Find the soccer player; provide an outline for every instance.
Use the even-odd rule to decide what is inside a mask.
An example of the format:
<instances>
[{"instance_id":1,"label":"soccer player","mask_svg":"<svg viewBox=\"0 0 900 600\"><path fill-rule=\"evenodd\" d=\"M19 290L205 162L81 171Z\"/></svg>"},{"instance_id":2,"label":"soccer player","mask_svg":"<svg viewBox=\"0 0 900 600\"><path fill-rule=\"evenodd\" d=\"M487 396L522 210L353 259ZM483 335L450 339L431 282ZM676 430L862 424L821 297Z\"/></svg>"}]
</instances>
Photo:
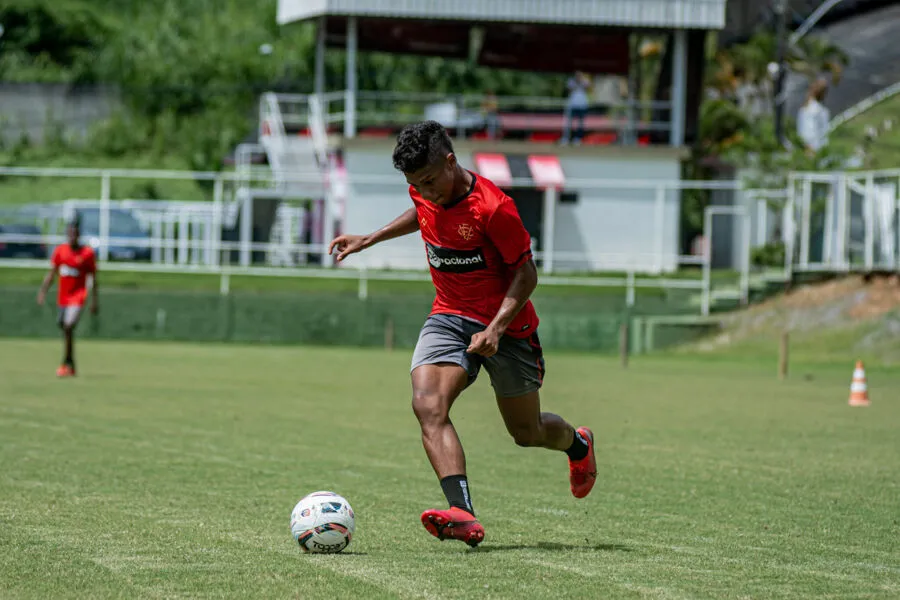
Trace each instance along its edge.
<instances>
[{"instance_id":1,"label":"soccer player","mask_svg":"<svg viewBox=\"0 0 900 600\"><path fill-rule=\"evenodd\" d=\"M332 241L328 252L338 251L338 261L383 241L420 231L424 242L436 295L431 312L422 329L412 358L411 375L413 392L412 407L421 426L423 445L450 506L448 510L426 510L420 518L427 531L439 539L458 539L474 547L484 539L484 529L475 517L463 449L448 413L454 401L475 379L483 365L489 376L504 423L516 444L562 451L568 455L571 492L578 499L590 493L596 478L593 434L587 427L575 428L556 414L541 412L539 391L544 377L544 361L537 333L538 317L529 298L537 284L537 271L532 257L530 237L523 225L513 200L487 179L464 169L458 162L446 130L434 120L405 127L399 134L393 156L393 165L406 176L413 206L385 227L368 235L340 235Z\"/></svg>"},{"instance_id":2,"label":"soccer player","mask_svg":"<svg viewBox=\"0 0 900 600\"><path fill-rule=\"evenodd\" d=\"M59 276L58 297L58 324L64 334L64 356L62 364L57 371L58 377L70 377L75 375L74 348L74 332L88 295L87 276L92 278L91 312L96 315L99 309L95 254L91 246L82 246L79 241L79 224L77 216L67 224L66 230L68 243L56 247L51 257L51 268L44 278L37 297L37 304L43 305L48 291L58 272Z\"/></svg>"}]
</instances>

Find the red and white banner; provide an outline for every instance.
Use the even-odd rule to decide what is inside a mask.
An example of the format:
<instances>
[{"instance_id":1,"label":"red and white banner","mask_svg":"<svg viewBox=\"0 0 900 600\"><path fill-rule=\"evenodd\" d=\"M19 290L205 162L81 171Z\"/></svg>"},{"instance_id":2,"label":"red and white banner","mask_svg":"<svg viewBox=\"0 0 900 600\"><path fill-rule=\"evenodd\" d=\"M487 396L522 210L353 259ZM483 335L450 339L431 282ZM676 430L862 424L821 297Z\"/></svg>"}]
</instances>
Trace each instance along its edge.
<instances>
[{"instance_id":1,"label":"red and white banner","mask_svg":"<svg viewBox=\"0 0 900 600\"><path fill-rule=\"evenodd\" d=\"M512 176L508 161L504 154L490 153L474 153L474 159L477 172L481 175L495 183L499 187L508 186L512 184Z\"/></svg>"},{"instance_id":2,"label":"red and white banner","mask_svg":"<svg viewBox=\"0 0 900 600\"><path fill-rule=\"evenodd\" d=\"M542 189L550 187L561 188L565 187L565 176L558 157L551 155L529 155L527 161L534 182L536 187Z\"/></svg>"}]
</instances>

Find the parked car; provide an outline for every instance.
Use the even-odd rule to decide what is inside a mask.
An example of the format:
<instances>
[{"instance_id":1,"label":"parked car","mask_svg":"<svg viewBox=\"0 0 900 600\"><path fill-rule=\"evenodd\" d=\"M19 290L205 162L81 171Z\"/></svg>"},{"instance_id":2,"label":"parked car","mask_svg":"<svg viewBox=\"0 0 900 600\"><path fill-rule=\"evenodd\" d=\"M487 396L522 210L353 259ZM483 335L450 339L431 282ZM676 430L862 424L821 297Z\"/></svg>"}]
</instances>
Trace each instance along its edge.
<instances>
[{"instance_id":1,"label":"parked car","mask_svg":"<svg viewBox=\"0 0 900 600\"><path fill-rule=\"evenodd\" d=\"M0 258L16 258L45 259L48 255L46 245L39 241L5 241L2 236L7 235L32 235L39 236L43 233L36 225L26 224L0 224Z\"/></svg>"},{"instance_id":2,"label":"parked car","mask_svg":"<svg viewBox=\"0 0 900 600\"><path fill-rule=\"evenodd\" d=\"M108 234L110 238L121 238L143 242L144 243L132 245L121 241L109 244L109 260L119 260L138 261L151 259L150 235L141 225L137 218L129 210L119 209L110 209L109 214L109 230ZM82 243L91 245L95 250L99 252L100 238L100 208L78 208L77 212L80 218L80 231Z\"/></svg>"}]
</instances>

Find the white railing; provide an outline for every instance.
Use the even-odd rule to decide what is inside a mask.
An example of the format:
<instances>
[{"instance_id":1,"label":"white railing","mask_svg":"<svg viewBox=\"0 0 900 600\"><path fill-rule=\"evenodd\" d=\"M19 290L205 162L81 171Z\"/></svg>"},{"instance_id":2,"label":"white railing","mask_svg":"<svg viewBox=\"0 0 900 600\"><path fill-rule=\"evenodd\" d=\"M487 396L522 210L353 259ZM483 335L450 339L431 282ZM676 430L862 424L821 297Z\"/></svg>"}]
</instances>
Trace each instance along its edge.
<instances>
[{"instance_id":1,"label":"white railing","mask_svg":"<svg viewBox=\"0 0 900 600\"><path fill-rule=\"evenodd\" d=\"M365 300L368 296L368 282L373 281L412 281L427 282L431 280L428 273L372 270L363 267L353 266L336 270L313 268L244 267L228 265L209 266L199 265L173 265L129 262L112 262L101 264L102 272L131 272L208 275L220 277L220 293L225 294L230 293L230 276L282 277L348 280L358 281L358 299ZM553 276L540 278L540 286L596 287L619 288L624 289L626 306L634 307L637 289L678 289L702 292L703 282L699 279L660 278L642 277L630 272L619 276L595 277L565 277ZM46 269L48 265L46 260L24 259L0 259L0 268ZM32 240L39 236L10 236L10 239ZM259 243L253 247L264 251L268 246ZM234 248L234 244L223 243L224 247Z\"/></svg>"},{"instance_id":2,"label":"white railing","mask_svg":"<svg viewBox=\"0 0 900 600\"><path fill-rule=\"evenodd\" d=\"M867 111L874 106L900 93L900 81L882 89L847 109L832 119L828 126L828 131L832 132L838 127Z\"/></svg>"},{"instance_id":3,"label":"white railing","mask_svg":"<svg viewBox=\"0 0 900 600\"><path fill-rule=\"evenodd\" d=\"M224 173L109 169L46 169L31 167L0 167L0 175L11 177L48 177L97 178L99 198L79 201L79 206L94 206L104 215L105 230L92 234L104 269L218 274L226 278L234 273L359 279L362 291L369 279L427 279L427 265L418 246L404 250L387 245L374 263L369 252L354 258L353 262L329 269L295 268L311 262L328 267L332 263L327 251L328 228L324 226L318 240L300 244L309 215L287 205L279 204L277 216L269 226L276 228L275 241L254 243L248 219L253 217L252 198L239 200L241 205L231 208L226 201L242 186L266 186L272 176L247 169ZM689 189L726 190L745 195L738 182L592 179L573 179L566 182L567 190L603 190L615 197L615 190L643 191L641 202L649 202L643 218L629 226L648 240L647 245L625 252L563 251L550 235L542 237L549 245L534 254L543 273L542 282L551 285L609 286L625 288L628 304L633 305L636 288L692 289L706 298L700 305L707 313L711 298L722 297L723 292L714 290L711 278L682 279L662 276L666 264L710 267L710 250L699 256L672 256L664 240L678 234L668 215L674 193ZM118 201L111 198L112 182L123 179L212 181L212 202ZM56 217L56 224L40 236L25 236L0 233L0 244L19 243L57 244L63 242L61 222L64 203L58 203L56 213L47 205L0 211L0 220L38 220L37 211L45 224ZM146 236L119 236L109 214L120 209L132 210L150 228ZM406 189L397 175L371 176L355 175L351 183L350 197L357 186L394 186L401 195ZM572 269L590 272L598 264L617 265L610 270L623 273L613 277L564 277L560 271L566 264ZM110 261L121 248L150 249L150 261L143 263ZM551 188L544 192L545 226L552 229L561 191ZM748 298L749 262L740 264L741 280L734 297ZM0 266L35 266L33 262L16 259L1 259ZM335 215L334 198L327 195L320 214ZM221 234L223 226L236 232L237 238L227 242ZM703 236L708 241L719 234L709 224ZM513 186L534 186L532 181L513 181ZM392 271L376 271L376 265L393 265ZM283 176L302 181L315 175ZM397 272L415 264L418 272ZM394 215L384 214L385 223ZM745 235L740 244L750 243ZM650 269L636 265L657 265Z\"/></svg>"},{"instance_id":4,"label":"white railing","mask_svg":"<svg viewBox=\"0 0 900 600\"><path fill-rule=\"evenodd\" d=\"M786 218L791 230L786 232L786 271L847 272L895 271L900 264L900 169L853 172L800 172L792 174L789 181Z\"/></svg>"},{"instance_id":5,"label":"white railing","mask_svg":"<svg viewBox=\"0 0 900 600\"><path fill-rule=\"evenodd\" d=\"M464 138L488 126L487 117L482 108L486 96L477 94L414 93L361 91L356 93L355 127L400 126L432 117L452 129L457 137ZM311 135L316 135L315 127L320 122L326 126L342 126L349 117L345 105L347 96L344 91L315 95L267 93L261 100L261 112L270 113L273 99L279 103L283 126L298 129L309 128ZM668 132L671 128L670 120L654 120L646 116L661 113L668 116L671 112L671 103L658 101L642 102L635 100L624 100L614 104L591 104L589 111L594 127L587 127L617 133L623 143L634 144L638 132ZM567 99L559 97L521 96L501 96L496 98L498 128L514 131L562 131Z\"/></svg>"},{"instance_id":6,"label":"white railing","mask_svg":"<svg viewBox=\"0 0 900 600\"><path fill-rule=\"evenodd\" d=\"M862 172L792 173L786 190L744 190L738 182L574 179L566 181L567 190L601 190L615 198L615 190L644 191L643 200L654 199L646 219L631 224L636 235L645 234L648 244L626 252L562 251L551 232L541 237L548 245L535 254L546 284L624 287L629 305L634 303L635 289L651 287L695 290L700 297L700 312L707 315L715 298L748 299L751 268L749 259L751 248L764 245L772 236L771 223L780 223L785 249L784 277L796 271L853 271L896 270L900 265L900 169ZM10 244L54 245L63 242L61 223L67 209L92 207L98 211L98 227L87 235L107 270L214 273L226 278L234 273L359 279L362 295L369 279L427 279L426 264L417 246L382 246L376 262L367 252L336 268L296 268L310 262L329 267L332 259L327 252L328 228L323 226L319 238L305 244L303 233L310 225L310 216L297 206L281 203L270 226L275 228L274 241L254 243L248 219L252 218L252 198L227 204L241 186L266 186L272 176L247 169L223 173L149 170L0 167L0 176L11 177L96 179L97 197L0 209L0 222L25 221L40 225L41 235L0 233L0 254ZM667 199L673 192L693 189L731 191L738 195L732 206L707 208L704 231L705 249L699 256L668 256L663 240L673 232L666 215ZM112 199L113 182L121 179L211 181L211 203ZM723 231L712 223L721 216L733 219L734 238L730 243L737 254L738 285L717 290L712 277L714 240L722 240ZM350 197L354 186L393 186L401 195L405 187L396 175L357 176L351 181ZM677 265L702 266L702 277L695 279L661 277L664 264L671 259ZM615 277L565 277L560 270L567 264L571 269L589 272L599 264L618 265L611 269L623 274ZM146 228L146 235L119 235L118 211L127 210ZM544 191L544 229L552 229L561 192L552 188ZM147 263L119 262L110 259L125 257L150 248ZM320 212L325 220L337 213L333 196L324 197ZM3 258L0 266L46 266L46 262ZM230 229L238 239L223 239L222 229ZM513 186L532 186L532 181L513 181ZM285 176L304 181L316 175ZM379 265L388 266L393 271L377 271Z\"/></svg>"}]
</instances>

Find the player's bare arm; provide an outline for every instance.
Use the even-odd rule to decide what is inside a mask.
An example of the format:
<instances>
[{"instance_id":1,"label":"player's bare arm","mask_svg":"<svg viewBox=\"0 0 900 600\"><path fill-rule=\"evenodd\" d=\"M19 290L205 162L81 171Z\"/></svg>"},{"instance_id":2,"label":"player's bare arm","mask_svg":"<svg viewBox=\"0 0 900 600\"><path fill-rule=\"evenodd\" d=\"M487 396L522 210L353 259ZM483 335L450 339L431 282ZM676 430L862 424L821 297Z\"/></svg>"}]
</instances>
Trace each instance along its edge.
<instances>
[{"instance_id":1,"label":"player's bare arm","mask_svg":"<svg viewBox=\"0 0 900 600\"><path fill-rule=\"evenodd\" d=\"M336 248L339 253L335 259L339 262L350 255L361 251L378 243L413 233L419 230L419 224L415 208L410 208L388 224L373 233L366 235L353 235L347 234L336 237L329 246L329 254L333 253Z\"/></svg>"},{"instance_id":2,"label":"player's bare arm","mask_svg":"<svg viewBox=\"0 0 900 600\"><path fill-rule=\"evenodd\" d=\"M58 266L53 265L49 270L45 276L39 289L37 297L37 305L44 306L46 295L52 285L58 270Z\"/></svg>"},{"instance_id":3,"label":"player's bare arm","mask_svg":"<svg viewBox=\"0 0 900 600\"><path fill-rule=\"evenodd\" d=\"M528 300L536 287L538 280L537 270L533 260L529 259L517 269L501 306L493 320L485 330L474 335L467 351L471 353L489 357L497 353L500 339L510 324Z\"/></svg>"}]
</instances>

